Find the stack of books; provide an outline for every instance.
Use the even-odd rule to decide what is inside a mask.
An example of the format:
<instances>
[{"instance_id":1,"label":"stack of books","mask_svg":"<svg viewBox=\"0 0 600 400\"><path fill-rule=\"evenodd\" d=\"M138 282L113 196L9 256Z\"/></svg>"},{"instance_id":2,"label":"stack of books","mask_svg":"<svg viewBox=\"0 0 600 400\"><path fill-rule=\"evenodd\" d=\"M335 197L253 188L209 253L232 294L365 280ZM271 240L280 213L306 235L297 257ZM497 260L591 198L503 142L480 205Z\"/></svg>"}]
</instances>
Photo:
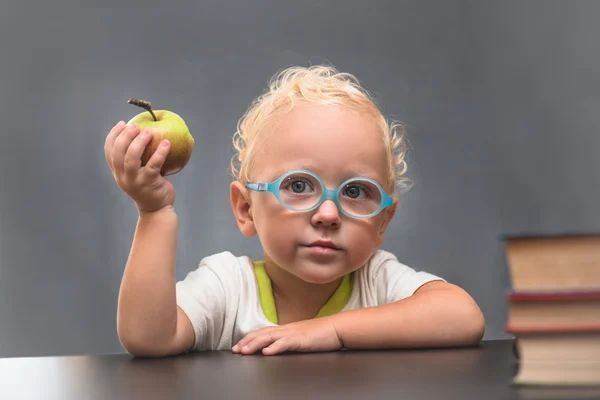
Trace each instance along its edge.
<instances>
[{"instance_id":1,"label":"stack of books","mask_svg":"<svg viewBox=\"0 0 600 400\"><path fill-rule=\"evenodd\" d=\"M506 252L512 288L507 294L508 312L506 331L515 336L516 352L519 359L519 369L513 383L525 385L590 386L600 385L600 235L570 235L523 236L505 236Z\"/></svg>"}]
</instances>

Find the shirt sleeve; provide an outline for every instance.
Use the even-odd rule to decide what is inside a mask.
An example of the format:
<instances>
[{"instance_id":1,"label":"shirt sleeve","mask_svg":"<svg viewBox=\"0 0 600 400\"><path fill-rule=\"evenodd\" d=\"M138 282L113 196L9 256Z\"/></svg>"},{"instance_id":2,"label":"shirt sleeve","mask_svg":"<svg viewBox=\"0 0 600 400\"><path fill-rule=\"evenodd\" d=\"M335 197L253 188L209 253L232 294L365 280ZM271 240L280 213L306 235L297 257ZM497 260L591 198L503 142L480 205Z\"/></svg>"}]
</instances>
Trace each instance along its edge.
<instances>
[{"instance_id":1,"label":"shirt sleeve","mask_svg":"<svg viewBox=\"0 0 600 400\"><path fill-rule=\"evenodd\" d=\"M218 346L225 327L228 304L237 301L231 298L231 287L235 285L236 274L230 272L231 262L226 255L222 254L205 258L200 262L199 268L190 272L183 280L176 283L176 303L183 310L190 320L195 336L193 350L215 350Z\"/></svg>"},{"instance_id":2,"label":"shirt sleeve","mask_svg":"<svg viewBox=\"0 0 600 400\"><path fill-rule=\"evenodd\" d=\"M434 281L445 281L444 279L433 274L423 271L418 271L398 261L393 254L381 250L373 257L372 262L376 263L375 282L379 304L388 304L409 297L424 284Z\"/></svg>"}]
</instances>

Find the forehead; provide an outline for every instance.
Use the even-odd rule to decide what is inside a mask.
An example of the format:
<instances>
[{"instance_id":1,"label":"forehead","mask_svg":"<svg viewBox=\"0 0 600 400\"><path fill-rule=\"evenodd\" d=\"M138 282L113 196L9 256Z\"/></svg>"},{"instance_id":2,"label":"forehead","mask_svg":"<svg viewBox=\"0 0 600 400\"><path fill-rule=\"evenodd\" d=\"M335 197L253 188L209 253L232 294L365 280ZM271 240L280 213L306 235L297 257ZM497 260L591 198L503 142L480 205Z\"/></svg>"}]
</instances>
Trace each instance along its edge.
<instances>
[{"instance_id":1,"label":"forehead","mask_svg":"<svg viewBox=\"0 0 600 400\"><path fill-rule=\"evenodd\" d=\"M315 105L304 104L295 106L291 111L274 116L263 138L264 142L263 150L257 156L253 180L271 180L292 169L307 169L318 174L327 183L336 184L343 180L355 176L365 176L383 183L387 173L386 154L382 135L374 117L368 113L334 105Z\"/></svg>"}]
</instances>

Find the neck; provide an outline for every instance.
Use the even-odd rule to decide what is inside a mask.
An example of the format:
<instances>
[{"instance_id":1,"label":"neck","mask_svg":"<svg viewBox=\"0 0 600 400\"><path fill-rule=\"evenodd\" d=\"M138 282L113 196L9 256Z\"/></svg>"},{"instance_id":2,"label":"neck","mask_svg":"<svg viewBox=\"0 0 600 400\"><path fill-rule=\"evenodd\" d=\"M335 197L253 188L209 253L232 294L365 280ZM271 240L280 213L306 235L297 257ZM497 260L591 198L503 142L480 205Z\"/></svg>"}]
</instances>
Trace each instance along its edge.
<instances>
[{"instance_id":1,"label":"neck","mask_svg":"<svg viewBox=\"0 0 600 400\"><path fill-rule=\"evenodd\" d=\"M265 269L270 279L274 298L280 325L300 320L314 318L337 289L343 278L341 277L332 282L324 284L317 284L306 282L273 263L268 257L265 257Z\"/></svg>"}]
</instances>

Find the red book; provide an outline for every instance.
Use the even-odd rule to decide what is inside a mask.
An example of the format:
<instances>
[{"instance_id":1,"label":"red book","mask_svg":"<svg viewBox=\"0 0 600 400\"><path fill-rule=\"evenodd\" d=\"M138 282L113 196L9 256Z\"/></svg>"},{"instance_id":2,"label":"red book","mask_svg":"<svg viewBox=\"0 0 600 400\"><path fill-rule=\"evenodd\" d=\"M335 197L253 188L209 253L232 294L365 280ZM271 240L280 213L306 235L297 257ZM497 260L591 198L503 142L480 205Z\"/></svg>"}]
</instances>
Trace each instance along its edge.
<instances>
[{"instance_id":1,"label":"red book","mask_svg":"<svg viewBox=\"0 0 600 400\"><path fill-rule=\"evenodd\" d=\"M590 331L600 326L600 291L561 291L549 292L530 291L526 292L510 292L505 295L508 301L508 318L506 330L512 332L523 332L530 331L541 332L577 330Z\"/></svg>"}]
</instances>

